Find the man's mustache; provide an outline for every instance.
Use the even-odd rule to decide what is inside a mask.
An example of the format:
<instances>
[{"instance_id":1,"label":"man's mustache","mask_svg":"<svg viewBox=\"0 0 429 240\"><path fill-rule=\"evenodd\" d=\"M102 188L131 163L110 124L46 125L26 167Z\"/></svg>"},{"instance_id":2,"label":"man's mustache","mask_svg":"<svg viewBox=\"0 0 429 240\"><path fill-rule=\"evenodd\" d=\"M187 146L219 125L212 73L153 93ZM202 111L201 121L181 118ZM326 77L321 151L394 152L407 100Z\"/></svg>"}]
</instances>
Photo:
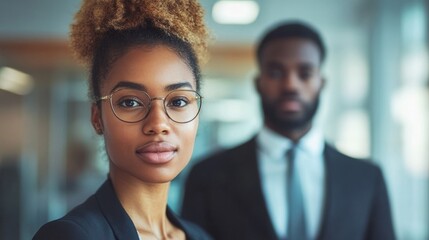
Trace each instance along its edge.
<instances>
[{"instance_id":1,"label":"man's mustache","mask_svg":"<svg viewBox=\"0 0 429 240\"><path fill-rule=\"evenodd\" d=\"M301 103L303 103L302 99L299 96L296 92L287 92L283 93L278 99L277 102L280 102L278 103L285 101L297 101Z\"/></svg>"}]
</instances>

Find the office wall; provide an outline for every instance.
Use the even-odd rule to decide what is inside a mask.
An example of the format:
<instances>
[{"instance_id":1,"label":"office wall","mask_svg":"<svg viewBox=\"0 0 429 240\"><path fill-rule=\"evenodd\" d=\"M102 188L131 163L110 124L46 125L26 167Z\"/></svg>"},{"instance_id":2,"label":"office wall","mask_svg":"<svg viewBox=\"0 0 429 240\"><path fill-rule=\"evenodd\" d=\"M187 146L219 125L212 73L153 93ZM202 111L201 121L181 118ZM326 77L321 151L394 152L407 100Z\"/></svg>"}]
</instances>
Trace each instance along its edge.
<instances>
[{"instance_id":1,"label":"office wall","mask_svg":"<svg viewBox=\"0 0 429 240\"><path fill-rule=\"evenodd\" d=\"M287 2L278 0L268 4L261 3L261 8L267 7L253 26L226 26L215 23L210 17L210 8L216 1L202 1L208 12L207 21L215 37L210 47L210 61L203 68L203 91L204 100L199 132L191 165L215 151L233 146L253 136L262 124L258 99L252 81L257 72L254 56L254 45L267 27L281 20L299 18L317 26L328 44L328 58L322 70L327 82L318 114L316 124L326 134L327 140L349 155L360 157L370 157L381 166L387 181L398 239L429 239L429 199L428 110L428 1L418 0L403 1L399 0L354 1L329 0L325 2L308 0ZM0 212L5 213L0 219L0 239L12 239L14 235L27 240L43 222L60 216L92 192L105 177L107 162L101 138L95 135L89 123L89 103L86 96L86 70L74 62L67 48L67 27L80 1L1 1L0 3L0 67L13 67L31 75L34 80L33 90L27 95L17 95L0 89L0 170L1 175ZM169 201L173 209L179 209L183 182L189 169L185 170L172 184ZM76 182L78 187L73 189L67 187Z\"/></svg>"}]
</instances>

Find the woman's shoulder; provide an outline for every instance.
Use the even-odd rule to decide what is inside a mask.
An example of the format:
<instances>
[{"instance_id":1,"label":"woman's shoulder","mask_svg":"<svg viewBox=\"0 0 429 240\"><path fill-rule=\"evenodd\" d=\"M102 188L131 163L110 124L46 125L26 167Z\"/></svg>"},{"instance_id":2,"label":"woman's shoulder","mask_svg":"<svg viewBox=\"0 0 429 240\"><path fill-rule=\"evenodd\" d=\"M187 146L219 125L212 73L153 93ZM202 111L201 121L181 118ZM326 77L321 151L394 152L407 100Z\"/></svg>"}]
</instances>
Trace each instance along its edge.
<instances>
[{"instance_id":1,"label":"woman's shoulder","mask_svg":"<svg viewBox=\"0 0 429 240\"><path fill-rule=\"evenodd\" d=\"M72 219L63 218L61 219L55 220L47 223L40 228L33 238L33 240L48 240L53 239L51 240L58 239L68 240L77 239L91 239L88 230L78 222Z\"/></svg>"},{"instance_id":2,"label":"woman's shoulder","mask_svg":"<svg viewBox=\"0 0 429 240\"><path fill-rule=\"evenodd\" d=\"M42 226L36 234L33 239L34 240L65 239L63 240L74 239L94 239L93 236L97 236L109 234L111 231L110 227L99 208L94 196L92 196L86 201L72 210L63 217L59 219L49 222Z\"/></svg>"}]
</instances>

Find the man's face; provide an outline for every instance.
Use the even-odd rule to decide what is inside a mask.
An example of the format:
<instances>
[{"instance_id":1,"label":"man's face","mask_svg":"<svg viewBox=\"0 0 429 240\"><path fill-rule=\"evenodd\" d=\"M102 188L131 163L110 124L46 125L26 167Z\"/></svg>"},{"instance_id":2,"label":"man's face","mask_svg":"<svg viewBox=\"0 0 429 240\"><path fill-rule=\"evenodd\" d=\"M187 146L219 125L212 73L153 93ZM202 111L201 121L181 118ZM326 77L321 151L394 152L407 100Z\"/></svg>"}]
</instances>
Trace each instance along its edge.
<instances>
[{"instance_id":1,"label":"man's face","mask_svg":"<svg viewBox=\"0 0 429 240\"><path fill-rule=\"evenodd\" d=\"M261 52L260 64L260 75L256 82L258 91L261 97L265 120L266 125L276 131L287 131L296 130L308 127L318 107L320 92L323 86L323 80L320 74L320 52L316 44L309 40L301 38L293 38L289 39L278 39L268 42Z\"/></svg>"}]
</instances>

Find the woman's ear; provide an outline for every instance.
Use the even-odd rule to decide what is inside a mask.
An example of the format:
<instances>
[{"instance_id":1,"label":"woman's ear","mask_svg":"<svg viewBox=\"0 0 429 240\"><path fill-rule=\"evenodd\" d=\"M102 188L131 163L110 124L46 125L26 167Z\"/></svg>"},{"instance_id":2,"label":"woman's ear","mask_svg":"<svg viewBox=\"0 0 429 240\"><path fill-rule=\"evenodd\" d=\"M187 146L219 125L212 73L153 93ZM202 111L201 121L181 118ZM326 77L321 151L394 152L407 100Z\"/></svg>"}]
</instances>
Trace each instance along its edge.
<instances>
[{"instance_id":1,"label":"woman's ear","mask_svg":"<svg viewBox=\"0 0 429 240\"><path fill-rule=\"evenodd\" d=\"M98 107L96 103L93 103L91 107L91 122L95 131L98 135L102 135L103 133L103 127L101 119L101 114L99 106Z\"/></svg>"}]
</instances>

